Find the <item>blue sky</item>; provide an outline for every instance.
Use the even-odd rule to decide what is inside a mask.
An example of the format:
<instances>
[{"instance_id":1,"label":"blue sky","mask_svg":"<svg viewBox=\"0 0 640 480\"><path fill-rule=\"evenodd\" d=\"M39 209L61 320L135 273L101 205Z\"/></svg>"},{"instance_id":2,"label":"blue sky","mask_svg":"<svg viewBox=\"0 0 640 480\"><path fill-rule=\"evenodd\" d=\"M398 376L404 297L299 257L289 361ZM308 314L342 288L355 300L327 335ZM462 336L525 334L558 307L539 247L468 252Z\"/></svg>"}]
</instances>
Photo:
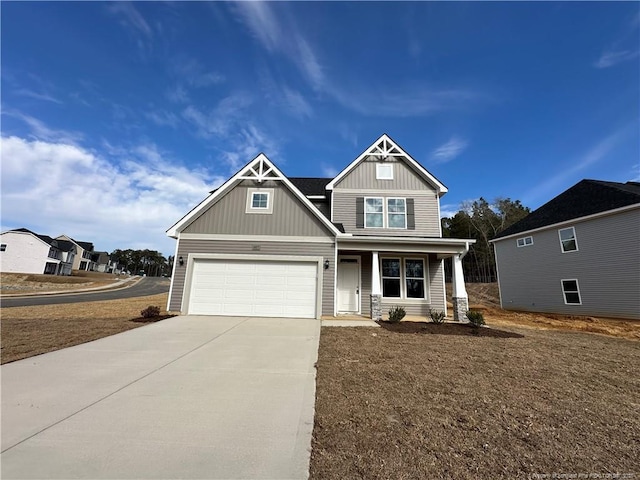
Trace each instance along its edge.
<instances>
[{"instance_id":1,"label":"blue sky","mask_svg":"<svg viewBox=\"0 0 640 480\"><path fill-rule=\"evenodd\" d=\"M150 248L172 255L175 242L164 235L166 229L261 150L289 176L334 176L383 133L387 133L450 189L442 199L442 213L456 212L461 202L478 198L511 197L534 209L583 178L617 181L640 180L640 5L636 2L413 2L401 3L317 2L167 3L145 2L3 2L1 7L2 169L2 230L23 226L53 237L62 233L94 243L97 249Z\"/></svg>"}]
</instances>

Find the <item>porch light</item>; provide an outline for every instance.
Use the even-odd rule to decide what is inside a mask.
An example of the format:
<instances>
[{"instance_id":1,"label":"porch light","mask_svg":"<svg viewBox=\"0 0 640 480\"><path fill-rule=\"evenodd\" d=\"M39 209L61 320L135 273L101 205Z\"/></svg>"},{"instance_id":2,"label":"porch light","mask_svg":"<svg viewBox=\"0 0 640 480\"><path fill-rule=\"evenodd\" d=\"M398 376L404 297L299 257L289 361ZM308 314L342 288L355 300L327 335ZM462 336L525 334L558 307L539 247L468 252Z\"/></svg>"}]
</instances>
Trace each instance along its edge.
<instances>
[{"instance_id":1,"label":"porch light","mask_svg":"<svg viewBox=\"0 0 640 480\"><path fill-rule=\"evenodd\" d=\"M329 268L330 264L329 260L327 258L324 262L324 268L325 270Z\"/></svg>"},{"instance_id":2,"label":"porch light","mask_svg":"<svg viewBox=\"0 0 640 480\"><path fill-rule=\"evenodd\" d=\"M184 260L182 256L180 256L178 260L179 261L179 265L182 266L184 265Z\"/></svg>"}]
</instances>

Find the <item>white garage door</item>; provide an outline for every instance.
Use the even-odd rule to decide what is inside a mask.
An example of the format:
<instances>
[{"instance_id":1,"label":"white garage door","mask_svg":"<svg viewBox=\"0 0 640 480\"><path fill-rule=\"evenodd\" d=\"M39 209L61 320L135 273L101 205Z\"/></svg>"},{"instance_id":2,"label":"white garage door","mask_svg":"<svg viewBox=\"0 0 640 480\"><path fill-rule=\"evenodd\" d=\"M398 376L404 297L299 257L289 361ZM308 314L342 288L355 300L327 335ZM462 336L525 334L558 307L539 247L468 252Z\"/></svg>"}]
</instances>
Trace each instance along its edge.
<instances>
[{"instance_id":1,"label":"white garage door","mask_svg":"<svg viewBox=\"0 0 640 480\"><path fill-rule=\"evenodd\" d=\"M188 310L190 314L272 317L291 317L316 318L317 285L316 280L318 263L312 262L301 262L194 259Z\"/></svg>"}]
</instances>

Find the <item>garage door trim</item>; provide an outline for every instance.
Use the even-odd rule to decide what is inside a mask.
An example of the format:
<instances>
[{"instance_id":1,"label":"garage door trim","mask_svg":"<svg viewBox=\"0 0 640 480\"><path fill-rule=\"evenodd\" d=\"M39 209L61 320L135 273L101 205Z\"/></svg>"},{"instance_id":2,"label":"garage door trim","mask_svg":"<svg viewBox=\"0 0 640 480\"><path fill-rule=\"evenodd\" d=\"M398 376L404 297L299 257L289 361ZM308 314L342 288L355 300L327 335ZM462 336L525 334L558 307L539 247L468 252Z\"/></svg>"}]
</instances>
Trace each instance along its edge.
<instances>
[{"instance_id":1,"label":"garage door trim","mask_svg":"<svg viewBox=\"0 0 640 480\"><path fill-rule=\"evenodd\" d=\"M189 307L193 275L195 261L200 260L259 261L266 262L270 261L295 262L313 263L317 265L316 272L316 297L315 318L320 320L322 309L322 286L323 282L322 275L324 258L320 256L303 256L281 255L238 254L218 254L190 253L187 257L184 288L181 309L185 314L189 314Z\"/></svg>"}]
</instances>

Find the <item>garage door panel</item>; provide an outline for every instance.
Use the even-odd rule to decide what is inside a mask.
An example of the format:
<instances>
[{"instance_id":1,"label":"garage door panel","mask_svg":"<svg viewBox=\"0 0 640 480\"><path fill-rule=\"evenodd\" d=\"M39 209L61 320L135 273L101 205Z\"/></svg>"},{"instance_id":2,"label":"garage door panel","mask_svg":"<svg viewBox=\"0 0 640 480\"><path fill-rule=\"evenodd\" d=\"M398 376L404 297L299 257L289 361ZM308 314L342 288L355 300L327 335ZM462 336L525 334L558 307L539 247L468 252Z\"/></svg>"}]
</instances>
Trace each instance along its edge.
<instances>
[{"instance_id":1,"label":"garage door panel","mask_svg":"<svg viewBox=\"0 0 640 480\"><path fill-rule=\"evenodd\" d=\"M188 313L197 314L279 317L281 316L315 318L317 293L317 262L310 262L203 259L195 259L193 264Z\"/></svg>"}]
</instances>

